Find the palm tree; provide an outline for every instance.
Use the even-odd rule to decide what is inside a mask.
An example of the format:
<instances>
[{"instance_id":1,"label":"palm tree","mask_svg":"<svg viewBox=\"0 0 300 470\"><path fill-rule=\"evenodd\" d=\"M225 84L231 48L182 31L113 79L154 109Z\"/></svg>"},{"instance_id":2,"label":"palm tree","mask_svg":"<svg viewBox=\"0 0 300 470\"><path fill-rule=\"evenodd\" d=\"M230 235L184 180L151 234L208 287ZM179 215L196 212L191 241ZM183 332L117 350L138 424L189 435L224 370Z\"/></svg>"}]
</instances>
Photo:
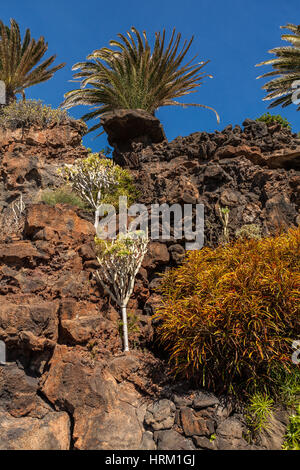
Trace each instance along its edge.
<instances>
[{"instance_id":1,"label":"palm tree","mask_svg":"<svg viewBox=\"0 0 300 470\"><path fill-rule=\"evenodd\" d=\"M57 56L53 55L39 64L40 61L48 49L48 45L42 36L37 42L31 38L30 30L27 29L22 42L18 23L12 18L10 22L10 27L6 26L0 20L0 79L5 83L6 89L6 104L16 100L16 94L21 94L25 100L25 89L33 85L49 80L57 70L61 69L65 64L63 63L51 68L49 68Z\"/></svg>"},{"instance_id":2,"label":"palm tree","mask_svg":"<svg viewBox=\"0 0 300 470\"><path fill-rule=\"evenodd\" d=\"M196 91L195 89L200 86L203 78L211 75L205 75L200 71L208 62L200 62L193 64L195 57L183 66L182 63L192 43L193 37L189 42L185 41L180 50L181 33L176 35L174 29L169 42L166 46L166 33L155 33L155 40L152 52L145 31L142 35L132 26L131 32L127 32L128 37L118 34L121 41L110 41L110 45L117 49L111 49L105 47L95 51L87 57L87 61L78 63L73 66L72 70L82 70L74 74L74 78L81 82L81 88L67 92L63 106L67 108L78 105L88 105L93 106L94 110L84 115L83 119L87 121L94 118L100 118L103 113L117 109L141 109L153 114L159 107L171 105L188 106L196 106L211 109L216 113L219 123L219 117L215 110L207 106L199 104L185 104L175 101L174 99ZM101 127L100 122L90 129L90 132Z\"/></svg>"},{"instance_id":3,"label":"palm tree","mask_svg":"<svg viewBox=\"0 0 300 470\"><path fill-rule=\"evenodd\" d=\"M290 42L293 46L283 47L278 47L268 51L277 57L258 64L255 66L268 65L272 65L273 70L256 78L261 78L279 76L271 80L262 87L268 93L264 100L273 100L269 107L270 108L280 105L283 107L290 105L293 101L292 100L295 89L296 81L300 79L300 25L288 24L285 26L281 26L282 29L288 29L291 33L282 35L281 39ZM299 110L300 106L296 109Z\"/></svg>"}]
</instances>

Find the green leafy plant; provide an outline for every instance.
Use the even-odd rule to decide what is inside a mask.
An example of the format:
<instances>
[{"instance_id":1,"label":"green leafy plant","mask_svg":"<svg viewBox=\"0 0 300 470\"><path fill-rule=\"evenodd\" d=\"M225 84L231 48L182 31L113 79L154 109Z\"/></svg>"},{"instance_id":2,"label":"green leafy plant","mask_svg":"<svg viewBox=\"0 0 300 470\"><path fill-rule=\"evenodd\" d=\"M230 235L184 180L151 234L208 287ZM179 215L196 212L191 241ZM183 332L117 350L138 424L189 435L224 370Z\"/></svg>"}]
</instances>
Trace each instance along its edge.
<instances>
[{"instance_id":1,"label":"green leafy plant","mask_svg":"<svg viewBox=\"0 0 300 470\"><path fill-rule=\"evenodd\" d=\"M276 365L284 365L288 374L295 366L291 363L292 343L300 334L299 309L300 300L299 275L300 227L278 236L253 240L244 239L213 249L206 247L199 251L189 252L182 266L168 271L162 278L161 290L163 298L162 304L155 316L159 321L157 331L160 341L170 355L170 361L175 375L191 379L215 391L222 391L243 395L264 391L273 396L278 389L278 380L270 373Z\"/></svg>"},{"instance_id":2,"label":"green leafy plant","mask_svg":"<svg viewBox=\"0 0 300 470\"><path fill-rule=\"evenodd\" d=\"M289 422L286 435L285 436L283 447L284 450L300 450L300 405L298 405L296 412L291 415L289 419Z\"/></svg>"},{"instance_id":3,"label":"green leafy plant","mask_svg":"<svg viewBox=\"0 0 300 470\"><path fill-rule=\"evenodd\" d=\"M128 170L124 169L117 165L109 158L104 157L97 153L90 153L88 157L84 159L79 159L73 164L67 164L58 170L58 172L72 189L84 202L89 209L95 211L95 228L98 229L99 221L99 209L102 204L112 204L117 211L119 207L119 196L126 196L129 204L133 203L138 194L133 182L133 178Z\"/></svg>"},{"instance_id":4,"label":"green leafy plant","mask_svg":"<svg viewBox=\"0 0 300 470\"><path fill-rule=\"evenodd\" d=\"M67 204L78 207L84 210L85 205L81 198L76 194L71 191L67 188L62 187L57 189L51 190L45 190L41 195L41 201L51 206L55 206L57 204Z\"/></svg>"},{"instance_id":5,"label":"green leafy plant","mask_svg":"<svg viewBox=\"0 0 300 470\"><path fill-rule=\"evenodd\" d=\"M269 106L271 108L280 105L284 108L292 103L292 96L295 91L293 87L294 82L300 79L300 25L288 24L285 26L281 26L281 28L289 30L288 34L284 34L281 36L282 40L287 41L291 44L291 46L279 47L273 49L268 52L275 54L275 58L257 64L257 66L268 65L272 65L272 71L266 73L257 78L274 77L262 87L268 93L264 100L273 100ZM300 108L298 105L298 111Z\"/></svg>"},{"instance_id":6,"label":"green leafy plant","mask_svg":"<svg viewBox=\"0 0 300 470\"><path fill-rule=\"evenodd\" d=\"M133 177L130 172L126 169L121 168L119 165L114 165L114 172L117 183L110 191L104 191L103 193L102 202L104 203L113 205L118 212L119 208L119 196L126 196L127 198L128 205L133 204L137 200L139 196L139 192L136 188L134 182Z\"/></svg>"},{"instance_id":7,"label":"green leafy plant","mask_svg":"<svg viewBox=\"0 0 300 470\"><path fill-rule=\"evenodd\" d=\"M32 37L28 28L26 31L22 42L18 23L13 19L11 19L9 28L0 20L0 79L5 83L6 89L6 104L10 104L11 102L16 100L16 94L21 94L25 100L25 94L24 90L29 87L49 80L53 76L55 72L65 66L64 62L58 65L50 68L56 57L54 54L42 62L40 61L48 49L48 45L42 36L36 42Z\"/></svg>"},{"instance_id":8,"label":"green leafy plant","mask_svg":"<svg viewBox=\"0 0 300 470\"><path fill-rule=\"evenodd\" d=\"M73 71L82 69L74 74L74 78L79 80L81 85L79 89L70 91L65 94L64 106L68 108L78 105L89 105L97 108L84 115L83 119L87 121L96 118L100 118L103 113L117 109L141 109L153 114L159 107L172 105L189 106L196 106L211 109L216 113L219 122L219 117L215 110L207 106L199 104L186 104L175 101L175 99L193 92L201 85L203 78L208 77L200 71L208 62L198 62L192 65L193 59L183 66L183 62L192 44L193 38L188 42L186 40L180 50L181 35L179 34L175 37L174 29L169 42L166 45L166 33L155 33L155 41L152 51L144 31L142 35L132 26L131 32L127 32L127 37L122 34L117 34L121 41L110 41L110 45L116 49L104 47L95 51L87 57L87 61L78 63L73 66ZM102 123L98 123L90 129L90 131L100 128Z\"/></svg>"},{"instance_id":9,"label":"green leafy plant","mask_svg":"<svg viewBox=\"0 0 300 470\"><path fill-rule=\"evenodd\" d=\"M269 112L264 114L263 115L256 119L256 121L260 122L264 122L269 125L278 124L279 124L284 128L291 129L291 126L288 120L280 115L271 115Z\"/></svg>"},{"instance_id":10,"label":"green leafy plant","mask_svg":"<svg viewBox=\"0 0 300 470\"><path fill-rule=\"evenodd\" d=\"M6 128L12 129L29 127L33 125L44 128L52 124L60 124L71 121L68 115L63 109L52 109L51 107L44 104L39 100L27 100L25 101L13 102L1 109L0 116L0 126Z\"/></svg>"},{"instance_id":11,"label":"green leafy plant","mask_svg":"<svg viewBox=\"0 0 300 470\"><path fill-rule=\"evenodd\" d=\"M256 393L250 397L249 402L246 413L246 419L248 424L254 433L259 433L268 427L268 421L272 413L273 408L274 404L274 400L266 393Z\"/></svg>"},{"instance_id":12,"label":"green leafy plant","mask_svg":"<svg viewBox=\"0 0 300 470\"><path fill-rule=\"evenodd\" d=\"M300 398L300 371L298 366L294 364L294 367L287 369L283 366L277 365L271 370L271 376L273 381L278 384L278 391L277 400L281 402L285 407L292 409L296 408Z\"/></svg>"}]
</instances>

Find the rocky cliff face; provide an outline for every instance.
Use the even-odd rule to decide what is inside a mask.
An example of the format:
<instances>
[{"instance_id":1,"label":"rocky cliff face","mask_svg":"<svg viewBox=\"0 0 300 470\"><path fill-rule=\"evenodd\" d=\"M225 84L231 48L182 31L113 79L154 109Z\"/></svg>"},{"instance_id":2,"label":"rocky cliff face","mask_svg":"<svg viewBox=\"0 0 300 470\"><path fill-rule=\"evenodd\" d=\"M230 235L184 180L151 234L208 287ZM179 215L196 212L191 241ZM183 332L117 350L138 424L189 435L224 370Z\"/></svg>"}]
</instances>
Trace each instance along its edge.
<instances>
[{"instance_id":1,"label":"rocky cliff face","mask_svg":"<svg viewBox=\"0 0 300 470\"><path fill-rule=\"evenodd\" d=\"M245 439L246 427L241 411L224 397L218 397L171 380L165 362L143 347L151 347L153 334L151 316L160 300L155 290L158 282L157 273L181 261L185 249L179 240L152 242L137 279L135 291L128 307L136 325L131 335L132 353L123 356L119 331L120 315L92 278L97 265L93 245L94 229L85 214L65 205L51 207L39 202L39 191L57 184L56 168L63 162L73 162L75 158L87 156L81 144L82 127L74 122L71 126L0 132L0 204L2 219L0 251L0 337L7 345L7 364L0 367L0 449L181 449L280 448L286 427L287 415L280 411L273 417L272 428L264 433L256 444L250 445ZM139 187L143 203L204 203L207 217L207 243L215 244L223 234L218 207L230 207L230 230L232 235L243 224L256 223L268 234L281 226L299 223L299 202L300 182L298 157L299 143L295 136L276 127L272 128L247 120L244 129L227 127L223 132L213 134L199 133L183 138L152 144L147 140L132 142L125 152L115 151L116 160L131 167ZM9 227L11 204L22 195L26 207L17 231Z\"/></svg>"},{"instance_id":2,"label":"rocky cliff face","mask_svg":"<svg viewBox=\"0 0 300 470\"><path fill-rule=\"evenodd\" d=\"M136 176L136 183L141 193L141 201L149 207L152 203L185 204L203 203L205 208L205 244L214 245L220 242L223 228L218 208L228 207L230 211L229 220L230 235L234 236L237 229L246 224L254 224L259 225L264 236L284 227L299 224L300 192L299 170L300 166L300 140L288 130L283 129L277 125L269 127L264 123L246 120L242 129L237 125L233 130L231 125L222 131L211 134L198 132L186 137L180 137L169 143L165 141L147 146L133 143L131 151L126 153L126 159L115 151L117 161L127 163Z\"/></svg>"},{"instance_id":3,"label":"rocky cliff face","mask_svg":"<svg viewBox=\"0 0 300 470\"><path fill-rule=\"evenodd\" d=\"M56 171L62 162L71 163L77 158L87 156L87 151L81 144L81 139L86 127L78 121L70 121L69 124L44 128L18 128L14 130L0 128L0 159L1 163L0 172L0 208L2 212L15 199L22 193L24 202L33 202L38 196L39 191L49 187L55 186L57 182L57 176Z\"/></svg>"}]
</instances>

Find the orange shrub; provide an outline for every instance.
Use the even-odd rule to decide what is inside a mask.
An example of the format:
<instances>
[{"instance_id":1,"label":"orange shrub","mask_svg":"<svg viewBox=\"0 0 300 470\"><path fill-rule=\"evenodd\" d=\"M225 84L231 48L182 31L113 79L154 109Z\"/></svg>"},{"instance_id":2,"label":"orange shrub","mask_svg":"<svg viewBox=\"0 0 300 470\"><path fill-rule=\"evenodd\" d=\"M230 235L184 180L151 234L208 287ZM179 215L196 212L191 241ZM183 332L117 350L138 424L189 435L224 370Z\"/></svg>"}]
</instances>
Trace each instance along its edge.
<instances>
[{"instance_id":1,"label":"orange shrub","mask_svg":"<svg viewBox=\"0 0 300 470\"><path fill-rule=\"evenodd\" d=\"M300 335L300 277L299 273L300 255L300 227L273 238L243 240L214 249L206 248L199 251L189 252L182 266L169 271L164 275L162 283L163 304L155 316L160 319L158 323L158 332L160 340L170 354L170 360L175 374L191 378L213 390L230 392L240 390L249 392L261 387L266 387L272 391L272 368L279 366L292 369L296 367L291 360L292 350L291 343Z\"/></svg>"}]
</instances>

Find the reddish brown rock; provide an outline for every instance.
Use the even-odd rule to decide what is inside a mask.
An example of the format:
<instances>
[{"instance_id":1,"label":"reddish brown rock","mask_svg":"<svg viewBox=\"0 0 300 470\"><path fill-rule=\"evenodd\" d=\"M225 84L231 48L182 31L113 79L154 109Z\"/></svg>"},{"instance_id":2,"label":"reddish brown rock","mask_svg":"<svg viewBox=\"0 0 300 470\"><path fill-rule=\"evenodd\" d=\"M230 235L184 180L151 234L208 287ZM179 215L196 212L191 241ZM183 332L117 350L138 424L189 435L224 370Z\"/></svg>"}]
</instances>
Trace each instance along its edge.
<instances>
[{"instance_id":1,"label":"reddish brown rock","mask_svg":"<svg viewBox=\"0 0 300 470\"><path fill-rule=\"evenodd\" d=\"M48 413L43 419L38 419L29 417L17 418L13 418L7 413L0 412L0 427L1 431L0 450L68 450L70 447L70 422L67 413L62 412L58 413L56 412Z\"/></svg>"},{"instance_id":2,"label":"reddish brown rock","mask_svg":"<svg viewBox=\"0 0 300 470\"><path fill-rule=\"evenodd\" d=\"M300 146L292 150L288 149L282 149L275 152L269 155L264 156L264 161L266 165L270 168L285 168L287 169L292 168L300 170Z\"/></svg>"},{"instance_id":3,"label":"reddish brown rock","mask_svg":"<svg viewBox=\"0 0 300 470\"><path fill-rule=\"evenodd\" d=\"M169 262L170 258L170 256L166 245L162 243L158 242L150 242L149 247L143 262L142 266L147 269L154 269L161 265L165 265Z\"/></svg>"},{"instance_id":4,"label":"reddish brown rock","mask_svg":"<svg viewBox=\"0 0 300 470\"><path fill-rule=\"evenodd\" d=\"M81 149L82 153L84 149L81 145L81 140L83 135L86 131L86 127L82 122L73 120L66 124L55 125L45 128L34 127L11 129L0 128L0 152L17 152L22 149L24 155L30 151L31 155L36 155L40 158L63 160L72 162L76 153ZM85 154L88 152L85 149ZM73 151L73 157L71 154Z\"/></svg>"},{"instance_id":5,"label":"reddish brown rock","mask_svg":"<svg viewBox=\"0 0 300 470\"><path fill-rule=\"evenodd\" d=\"M151 295L147 301L144 306L144 310L147 315L154 315L161 305L161 303L162 299L160 295L155 293Z\"/></svg>"},{"instance_id":6,"label":"reddish brown rock","mask_svg":"<svg viewBox=\"0 0 300 470\"><path fill-rule=\"evenodd\" d=\"M178 244L173 244L175 245L171 245L168 249L171 256L172 261L176 264L180 264L183 260L186 252L183 246Z\"/></svg>"},{"instance_id":7,"label":"reddish brown rock","mask_svg":"<svg viewBox=\"0 0 300 470\"><path fill-rule=\"evenodd\" d=\"M104 318L101 309L102 305L101 303L97 304L85 301L77 301L74 299L67 298L62 301L60 312L61 339L68 344L85 344L92 338L109 336L114 337L118 337L119 333L117 321L112 321L107 318Z\"/></svg>"},{"instance_id":8,"label":"reddish brown rock","mask_svg":"<svg viewBox=\"0 0 300 470\"><path fill-rule=\"evenodd\" d=\"M256 147L252 148L246 145L241 145L236 147L229 145L219 149L214 156L221 159L230 157L231 158L241 157L243 156L250 160L256 164L264 164L263 156L259 148Z\"/></svg>"},{"instance_id":9,"label":"reddish brown rock","mask_svg":"<svg viewBox=\"0 0 300 470\"><path fill-rule=\"evenodd\" d=\"M204 413L196 412L190 408L186 407L181 409L181 419L182 427L186 436L191 436L195 435L202 436L209 436L214 433L215 429L215 424L213 420L204 415Z\"/></svg>"},{"instance_id":10,"label":"reddish brown rock","mask_svg":"<svg viewBox=\"0 0 300 470\"><path fill-rule=\"evenodd\" d=\"M0 249L0 339L6 342L9 363L0 369L0 447L4 449L68 449L71 445L76 449L106 449L191 450L195 448L234 449L253 449L243 438L245 427L243 420L230 406L223 407L216 396L200 391L189 391L186 383L169 382L166 365L148 353L134 351L127 355L122 355L122 343L119 332L120 312L99 287L92 275L97 266L93 246L94 228L87 214L65 205L50 207L36 202L41 190L57 184L56 168L64 162L72 163L76 157L87 155L80 143L80 129L75 125L71 128L17 130L6 135L0 130L0 207L5 216L6 206L22 192L26 203L25 228L2 238ZM205 243L213 245L219 243L223 228L219 207L229 207L229 228L231 238L242 224L260 224L264 235L272 232L280 222L289 227L299 220L300 186L296 156L299 144L296 137L277 126L269 128L265 124L247 120L243 128L228 126L222 132L193 134L183 138L152 144L147 136L133 137L120 157L122 162L132 167L141 195L139 202L147 204L157 203L180 204L203 203L205 207ZM162 302L155 289L159 283L158 273L181 262L184 255L183 241L152 242L136 281L135 290L128 306L132 316L134 333L130 337L132 348L144 346L152 336L151 316ZM277 416L271 432L263 435L260 448L280 448L287 420ZM117 156L123 144L114 150ZM210 434L217 434L212 443Z\"/></svg>"},{"instance_id":11,"label":"reddish brown rock","mask_svg":"<svg viewBox=\"0 0 300 470\"><path fill-rule=\"evenodd\" d=\"M8 363L4 366L0 367L0 408L5 411L9 412L12 417L20 417L34 413L39 405L38 401L39 399L37 395L38 384L36 379L25 374L24 370L20 369L15 363Z\"/></svg>"},{"instance_id":12,"label":"reddish brown rock","mask_svg":"<svg viewBox=\"0 0 300 470\"><path fill-rule=\"evenodd\" d=\"M37 157L30 156L26 157L15 157L13 152L6 152L2 160L2 174L5 180L5 185L8 190L24 190L24 187L37 187L41 182L41 163Z\"/></svg>"},{"instance_id":13,"label":"reddish brown rock","mask_svg":"<svg viewBox=\"0 0 300 470\"><path fill-rule=\"evenodd\" d=\"M246 224L255 224L261 227L262 236L276 232L275 219L282 220L283 226L294 226L299 219L300 199L298 187L294 182L295 170L271 169L255 165L248 159L243 156L222 159L217 163L213 161L207 162L202 162L196 172L181 165L177 166L174 160L167 160L168 151L166 149L161 161L144 161L142 167L135 171L136 183L141 194L141 202L147 205L150 211L151 204L183 204L183 192L180 181L189 181L197 191L199 195L196 202L204 205L205 219L204 241L205 245L216 246L222 238L223 230L223 225L218 208L229 207L229 236L234 239L236 231ZM189 157L187 153L182 159L189 162ZM176 241L172 239L169 243L176 244ZM183 241L178 239L177 244Z\"/></svg>"},{"instance_id":14,"label":"reddish brown rock","mask_svg":"<svg viewBox=\"0 0 300 470\"><path fill-rule=\"evenodd\" d=\"M49 259L49 255L41 250L40 251L29 241L19 241L8 244L0 244L0 262L4 263L9 266L23 266L27 264L34 265L39 260L45 261Z\"/></svg>"},{"instance_id":15,"label":"reddish brown rock","mask_svg":"<svg viewBox=\"0 0 300 470\"><path fill-rule=\"evenodd\" d=\"M89 222L77 216L73 209L68 208L61 205L57 205L54 207L50 207L44 204L36 204L29 207L26 219L25 230L26 235L32 236L44 229L50 229L60 235L64 235L70 237L79 238L80 235L94 235L95 231L93 225Z\"/></svg>"},{"instance_id":16,"label":"reddish brown rock","mask_svg":"<svg viewBox=\"0 0 300 470\"><path fill-rule=\"evenodd\" d=\"M73 163L76 158L82 158L88 155L87 149L82 146L81 139L86 130L86 126L79 121L72 120L67 124L55 125L45 128L31 127L27 128L9 129L0 128L0 211L22 194L23 200L27 205L38 200L40 196L40 191L49 187L55 187L62 184L57 174L57 170L63 163Z\"/></svg>"},{"instance_id":17,"label":"reddish brown rock","mask_svg":"<svg viewBox=\"0 0 300 470\"><path fill-rule=\"evenodd\" d=\"M268 199L262 213L268 221L268 229L270 233L277 231L281 229L285 229L291 226L294 219L295 212L294 211L294 206L285 192L280 193L282 194L275 194L272 198Z\"/></svg>"},{"instance_id":18,"label":"reddish brown rock","mask_svg":"<svg viewBox=\"0 0 300 470\"><path fill-rule=\"evenodd\" d=\"M142 425L144 418L146 404L139 392L135 389L134 385L127 382L118 383L114 376L119 373L117 364L113 367L111 372L100 364L95 367L91 367L86 360L73 350L69 350L65 347L57 347L50 364L50 368L43 386L43 392L57 409L66 409L73 414L75 423L74 432L75 449L81 449L116 450L141 448L144 429ZM133 360L133 366L138 367Z\"/></svg>"},{"instance_id":19,"label":"reddish brown rock","mask_svg":"<svg viewBox=\"0 0 300 470\"><path fill-rule=\"evenodd\" d=\"M6 298L4 303L3 300L0 305L0 338L13 347L28 348L34 350L42 350L46 348L53 348L58 338L58 313L59 305L58 301L44 301L41 297L28 295L17 296L19 297Z\"/></svg>"}]
</instances>

